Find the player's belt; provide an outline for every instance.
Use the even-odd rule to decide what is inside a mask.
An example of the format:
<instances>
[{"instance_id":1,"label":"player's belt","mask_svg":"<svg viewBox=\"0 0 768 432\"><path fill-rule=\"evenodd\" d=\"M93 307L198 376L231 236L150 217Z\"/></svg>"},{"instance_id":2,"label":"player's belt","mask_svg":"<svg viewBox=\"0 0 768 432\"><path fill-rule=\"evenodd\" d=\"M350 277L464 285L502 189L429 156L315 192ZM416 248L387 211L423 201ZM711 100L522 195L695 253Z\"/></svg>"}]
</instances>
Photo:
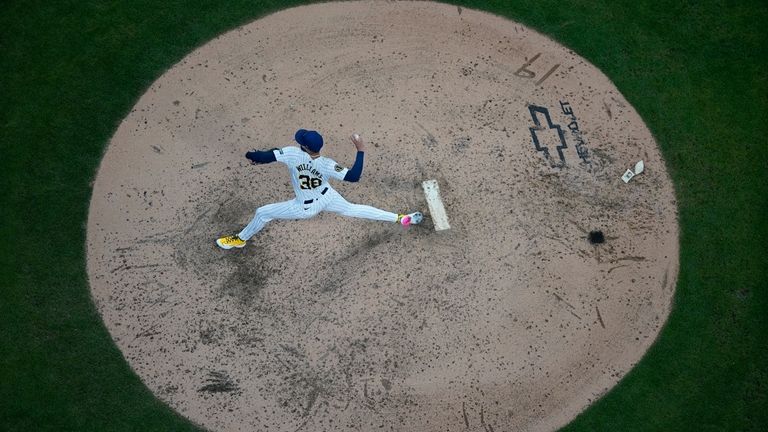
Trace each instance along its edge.
<instances>
[{"instance_id":1,"label":"player's belt","mask_svg":"<svg viewBox=\"0 0 768 432\"><path fill-rule=\"evenodd\" d=\"M309 200L305 200L304 203L305 205L313 203L315 200L316 199L311 199ZM326 188L325 188L321 191L321 195L324 195L328 190L327 186Z\"/></svg>"}]
</instances>

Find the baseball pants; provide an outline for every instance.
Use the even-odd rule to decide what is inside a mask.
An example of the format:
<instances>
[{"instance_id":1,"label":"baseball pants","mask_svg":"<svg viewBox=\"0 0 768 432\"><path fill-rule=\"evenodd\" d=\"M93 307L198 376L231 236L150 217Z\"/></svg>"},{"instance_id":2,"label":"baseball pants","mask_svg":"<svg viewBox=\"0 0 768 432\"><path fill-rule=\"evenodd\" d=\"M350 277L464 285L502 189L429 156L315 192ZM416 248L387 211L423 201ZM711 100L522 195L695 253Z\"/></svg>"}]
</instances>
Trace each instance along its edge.
<instances>
[{"instance_id":1,"label":"baseball pants","mask_svg":"<svg viewBox=\"0 0 768 432\"><path fill-rule=\"evenodd\" d=\"M307 205L297 199L265 205L257 209L253 218L249 223L238 235L240 239L247 240L260 231L269 222L276 219L307 219L313 217L323 210L339 214L343 216L391 222L397 222L399 214L381 210L371 206L350 203L335 190L329 188L329 192Z\"/></svg>"}]
</instances>

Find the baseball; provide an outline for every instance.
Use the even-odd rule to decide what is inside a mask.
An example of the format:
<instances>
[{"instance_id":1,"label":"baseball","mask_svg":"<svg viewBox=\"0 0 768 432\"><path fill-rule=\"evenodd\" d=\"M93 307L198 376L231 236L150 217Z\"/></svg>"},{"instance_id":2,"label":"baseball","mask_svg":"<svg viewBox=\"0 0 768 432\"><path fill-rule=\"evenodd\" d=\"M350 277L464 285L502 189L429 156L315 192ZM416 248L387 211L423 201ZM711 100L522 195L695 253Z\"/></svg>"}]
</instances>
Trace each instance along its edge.
<instances>
[{"instance_id":1,"label":"baseball","mask_svg":"<svg viewBox=\"0 0 768 432\"><path fill-rule=\"evenodd\" d=\"M356 133L355 134L354 132L353 137L355 140L359 140L360 139L360 135Z\"/></svg>"}]
</instances>

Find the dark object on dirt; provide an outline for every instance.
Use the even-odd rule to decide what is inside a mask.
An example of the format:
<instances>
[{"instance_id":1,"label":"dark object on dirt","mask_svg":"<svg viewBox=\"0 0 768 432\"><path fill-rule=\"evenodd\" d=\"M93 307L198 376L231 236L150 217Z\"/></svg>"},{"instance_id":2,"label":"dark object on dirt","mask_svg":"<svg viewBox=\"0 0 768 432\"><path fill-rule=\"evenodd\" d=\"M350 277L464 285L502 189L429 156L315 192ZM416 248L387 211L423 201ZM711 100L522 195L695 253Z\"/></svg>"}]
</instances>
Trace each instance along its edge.
<instances>
[{"instance_id":1,"label":"dark object on dirt","mask_svg":"<svg viewBox=\"0 0 768 432\"><path fill-rule=\"evenodd\" d=\"M600 244L605 242L605 238L603 232L601 231L591 231L588 236L588 239L591 244Z\"/></svg>"}]
</instances>

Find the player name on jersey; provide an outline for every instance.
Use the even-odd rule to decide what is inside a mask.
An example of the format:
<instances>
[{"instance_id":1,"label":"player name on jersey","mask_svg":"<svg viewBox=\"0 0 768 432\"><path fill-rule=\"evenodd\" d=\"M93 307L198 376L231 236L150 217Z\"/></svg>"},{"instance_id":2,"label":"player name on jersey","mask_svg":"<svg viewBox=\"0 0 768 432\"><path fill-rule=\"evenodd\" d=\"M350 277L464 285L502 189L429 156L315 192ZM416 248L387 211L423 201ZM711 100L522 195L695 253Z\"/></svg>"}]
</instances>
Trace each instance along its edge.
<instances>
[{"instance_id":1,"label":"player name on jersey","mask_svg":"<svg viewBox=\"0 0 768 432\"><path fill-rule=\"evenodd\" d=\"M309 171L311 175L315 176L319 178L323 178L323 175L319 171L312 167L312 165L308 164L301 164L297 166L296 167L297 171L301 172L304 171Z\"/></svg>"}]
</instances>

